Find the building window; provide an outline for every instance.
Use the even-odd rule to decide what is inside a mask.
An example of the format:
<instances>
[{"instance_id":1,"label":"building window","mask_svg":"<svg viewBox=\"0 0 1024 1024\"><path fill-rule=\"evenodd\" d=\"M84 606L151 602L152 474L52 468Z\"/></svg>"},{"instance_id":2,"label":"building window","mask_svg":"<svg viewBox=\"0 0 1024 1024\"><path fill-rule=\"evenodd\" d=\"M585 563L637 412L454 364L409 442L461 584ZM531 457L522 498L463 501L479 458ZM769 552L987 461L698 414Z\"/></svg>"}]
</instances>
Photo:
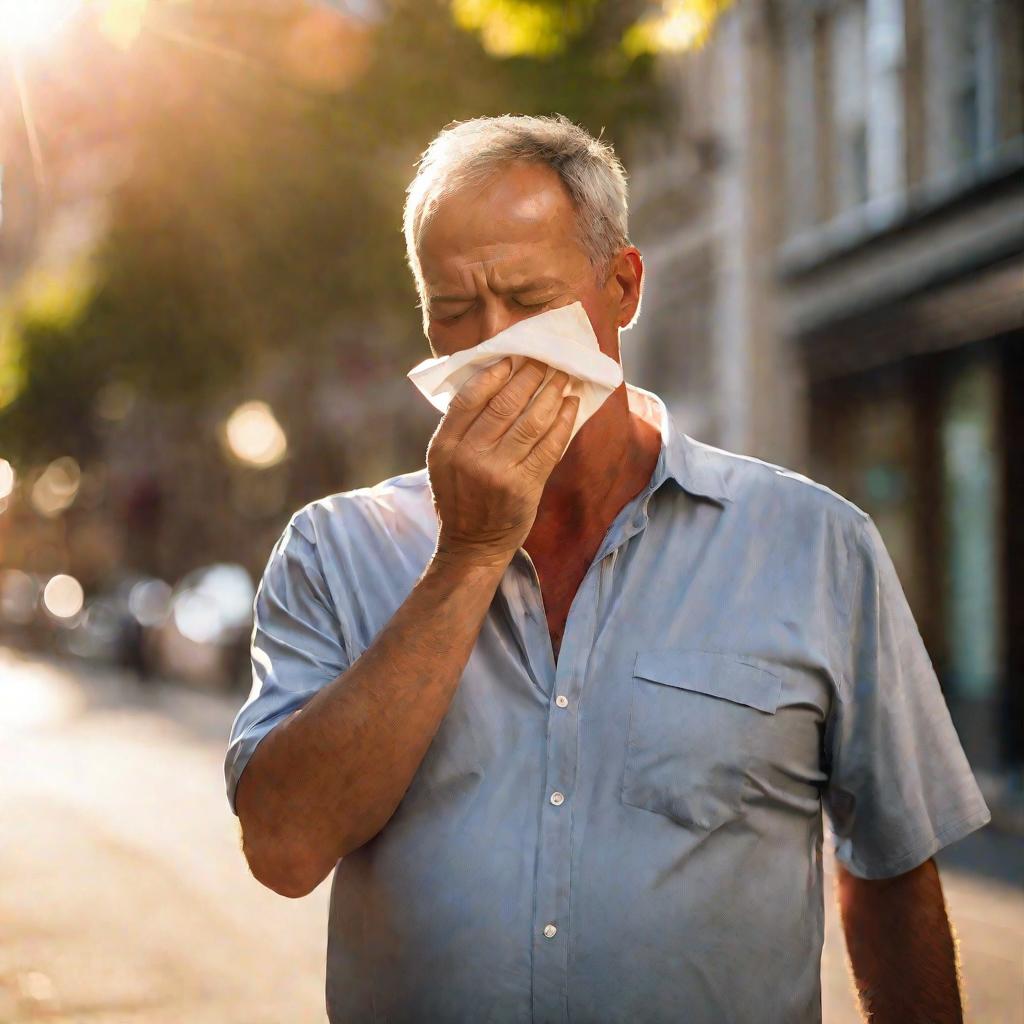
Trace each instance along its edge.
<instances>
[{"instance_id":1,"label":"building window","mask_svg":"<svg viewBox=\"0 0 1024 1024\"><path fill-rule=\"evenodd\" d=\"M861 2L848 2L837 8L832 21L831 44L831 62L833 74L833 130L835 139L836 213L864 204L868 197L867 146L867 57L865 8Z\"/></svg>"},{"instance_id":2,"label":"building window","mask_svg":"<svg viewBox=\"0 0 1024 1024\"><path fill-rule=\"evenodd\" d=\"M989 154L998 144L1000 132L1001 78L1011 79L1013 42L1001 38L1000 22L1005 20L1005 6L997 0L927 0L925 28L927 40L927 88L930 96L928 126L931 172L939 176L975 163Z\"/></svg>"}]
</instances>

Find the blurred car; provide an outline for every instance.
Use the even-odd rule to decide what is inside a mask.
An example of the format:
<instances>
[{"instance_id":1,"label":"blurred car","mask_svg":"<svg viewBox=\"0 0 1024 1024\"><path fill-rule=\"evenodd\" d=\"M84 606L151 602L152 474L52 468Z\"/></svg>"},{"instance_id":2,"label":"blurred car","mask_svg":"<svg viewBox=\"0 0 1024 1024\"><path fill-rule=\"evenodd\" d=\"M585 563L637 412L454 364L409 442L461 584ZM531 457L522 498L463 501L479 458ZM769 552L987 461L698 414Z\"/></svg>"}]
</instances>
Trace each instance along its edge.
<instances>
[{"instance_id":1,"label":"blurred car","mask_svg":"<svg viewBox=\"0 0 1024 1024\"><path fill-rule=\"evenodd\" d=\"M233 563L216 563L191 571L178 582L169 596L167 615L152 628L152 646L162 674L205 688L248 692L251 682L249 647L255 587L251 576L243 566Z\"/></svg>"},{"instance_id":2,"label":"blurred car","mask_svg":"<svg viewBox=\"0 0 1024 1024\"><path fill-rule=\"evenodd\" d=\"M170 610L171 586L164 581L153 577L131 573L122 576L107 589L87 599L79 616L69 625L64 645L69 652L85 658L104 660L133 670L140 679L146 679L154 675L156 667L147 634L149 630L163 622Z\"/></svg>"}]
</instances>

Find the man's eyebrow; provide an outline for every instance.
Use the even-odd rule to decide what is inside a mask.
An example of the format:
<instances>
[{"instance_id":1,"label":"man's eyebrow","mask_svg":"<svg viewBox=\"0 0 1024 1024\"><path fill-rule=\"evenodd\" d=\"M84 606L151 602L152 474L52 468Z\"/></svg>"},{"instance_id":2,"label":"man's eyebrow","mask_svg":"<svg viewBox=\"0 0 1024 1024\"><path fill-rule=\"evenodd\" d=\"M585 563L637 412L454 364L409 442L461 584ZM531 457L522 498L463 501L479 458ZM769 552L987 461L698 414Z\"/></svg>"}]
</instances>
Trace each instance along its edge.
<instances>
[{"instance_id":1,"label":"man's eyebrow","mask_svg":"<svg viewBox=\"0 0 1024 1024\"><path fill-rule=\"evenodd\" d=\"M556 277L540 277L542 278L514 280L504 285L493 284L490 289L497 294L521 293L535 291L552 286L564 287L564 282ZM428 295L427 304L463 302L472 301L476 296L472 294L453 294L449 295Z\"/></svg>"},{"instance_id":2,"label":"man's eyebrow","mask_svg":"<svg viewBox=\"0 0 1024 1024\"><path fill-rule=\"evenodd\" d=\"M540 278L515 280L503 285L492 285L492 290L498 294L504 294L520 292L536 291L553 285L564 286L564 282L556 277L542 277Z\"/></svg>"}]
</instances>

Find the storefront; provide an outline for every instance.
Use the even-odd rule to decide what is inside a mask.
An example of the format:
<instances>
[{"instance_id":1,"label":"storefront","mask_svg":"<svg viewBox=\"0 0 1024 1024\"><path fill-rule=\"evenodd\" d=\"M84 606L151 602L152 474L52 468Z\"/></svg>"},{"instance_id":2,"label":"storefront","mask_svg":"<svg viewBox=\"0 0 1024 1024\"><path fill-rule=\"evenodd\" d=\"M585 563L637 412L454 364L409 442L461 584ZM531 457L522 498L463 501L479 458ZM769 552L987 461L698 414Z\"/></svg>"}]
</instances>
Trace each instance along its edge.
<instances>
[{"instance_id":1,"label":"storefront","mask_svg":"<svg viewBox=\"0 0 1024 1024\"><path fill-rule=\"evenodd\" d=\"M902 356L858 372L816 381L811 390L810 441L812 476L854 501L873 516L892 556L972 764L981 771L998 772L1024 761L1024 678L1021 647L1024 634L1024 425L1019 398L1024 380L1024 333L1022 329L953 348Z\"/></svg>"}]
</instances>

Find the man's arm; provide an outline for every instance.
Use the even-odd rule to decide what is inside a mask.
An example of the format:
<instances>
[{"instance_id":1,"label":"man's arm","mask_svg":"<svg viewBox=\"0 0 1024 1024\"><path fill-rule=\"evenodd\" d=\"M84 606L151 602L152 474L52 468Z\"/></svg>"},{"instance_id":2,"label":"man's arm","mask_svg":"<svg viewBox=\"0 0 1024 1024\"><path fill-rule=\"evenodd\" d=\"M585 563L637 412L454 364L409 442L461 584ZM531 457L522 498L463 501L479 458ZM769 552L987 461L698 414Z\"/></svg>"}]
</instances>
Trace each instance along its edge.
<instances>
[{"instance_id":1,"label":"man's arm","mask_svg":"<svg viewBox=\"0 0 1024 1024\"><path fill-rule=\"evenodd\" d=\"M290 716L276 725L255 748L236 784L235 803L242 829L242 849L256 879L283 896L298 897L311 893L342 858L372 839L385 825L400 804L447 711L505 568L533 525L545 481L567 446L579 400L561 397L568 375L560 370L538 391L546 369L531 359L509 378L509 367L498 364L478 372L457 392L428 449L427 462L439 520L438 543L431 561L409 595L361 656Z\"/></svg>"},{"instance_id":2,"label":"man's arm","mask_svg":"<svg viewBox=\"0 0 1024 1024\"><path fill-rule=\"evenodd\" d=\"M435 559L371 646L348 669L315 694L306 705L272 730L257 747L237 783L236 800L245 856L256 879L280 894L296 898L312 891L341 858L373 837L394 813L443 719L505 566L485 566Z\"/></svg>"},{"instance_id":3,"label":"man's arm","mask_svg":"<svg viewBox=\"0 0 1024 1024\"><path fill-rule=\"evenodd\" d=\"M937 866L932 857L911 871L891 878L868 880L853 875L837 862L837 894L848 950L864 1017L874 1024L962 1024L963 1019L959 987L957 959Z\"/></svg>"}]
</instances>

